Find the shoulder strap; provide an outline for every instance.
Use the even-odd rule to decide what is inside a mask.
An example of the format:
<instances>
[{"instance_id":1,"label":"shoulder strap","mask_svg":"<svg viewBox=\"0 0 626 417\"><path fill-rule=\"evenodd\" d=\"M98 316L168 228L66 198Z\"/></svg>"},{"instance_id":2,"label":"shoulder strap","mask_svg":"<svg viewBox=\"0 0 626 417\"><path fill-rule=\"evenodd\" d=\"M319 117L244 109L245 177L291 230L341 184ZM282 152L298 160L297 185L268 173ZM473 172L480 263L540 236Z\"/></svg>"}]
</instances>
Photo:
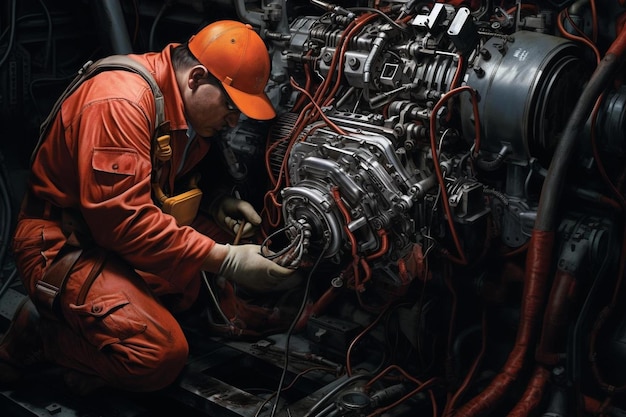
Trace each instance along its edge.
<instances>
[{"instance_id":1,"label":"shoulder strap","mask_svg":"<svg viewBox=\"0 0 626 417\"><path fill-rule=\"evenodd\" d=\"M149 85L155 98L156 114L156 120L154 128L155 133L164 121L164 102L163 95L152 75L142 64L125 55L113 55L101 59L95 62L89 61L78 71L78 75L74 78L55 103L51 111L40 127L39 139L31 157L31 162L49 130L51 124L59 111L64 100L68 97L86 80L104 71L111 70L123 70L133 72L143 77Z\"/></svg>"}]
</instances>

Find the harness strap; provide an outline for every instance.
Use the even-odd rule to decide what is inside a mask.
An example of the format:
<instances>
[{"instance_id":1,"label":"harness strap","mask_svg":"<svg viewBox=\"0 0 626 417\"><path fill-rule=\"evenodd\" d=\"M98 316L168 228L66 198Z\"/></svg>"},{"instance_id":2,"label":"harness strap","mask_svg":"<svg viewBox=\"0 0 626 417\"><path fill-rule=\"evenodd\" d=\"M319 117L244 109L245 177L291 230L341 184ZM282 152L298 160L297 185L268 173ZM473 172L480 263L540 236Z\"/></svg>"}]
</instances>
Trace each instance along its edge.
<instances>
[{"instance_id":1,"label":"harness strap","mask_svg":"<svg viewBox=\"0 0 626 417\"><path fill-rule=\"evenodd\" d=\"M33 295L33 301L38 305L46 307L45 309L40 309L41 312L52 318L58 318L60 315L58 309L58 296L64 288L70 272L78 260L83 251L80 247L65 245L56 257L52 265L46 271L41 279L36 283Z\"/></svg>"},{"instance_id":2,"label":"harness strap","mask_svg":"<svg viewBox=\"0 0 626 417\"><path fill-rule=\"evenodd\" d=\"M74 78L55 103L47 117L40 126L39 140L33 151L31 158L31 162L33 161L36 153L40 147L54 119L59 111L64 100L68 97L86 80L104 71L111 70L123 70L133 72L143 77L150 87L153 93L155 99L156 121L153 130L156 132L164 123L164 98L162 93L152 75L147 68L140 63L125 55L113 55L100 59L95 62L91 61L86 62L78 72L77 76Z\"/></svg>"},{"instance_id":3,"label":"harness strap","mask_svg":"<svg viewBox=\"0 0 626 417\"><path fill-rule=\"evenodd\" d=\"M97 277L99 276L103 269L107 259L107 252L103 250L97 250L96 259L94 260L92 268L90 272L82 286L76 301L76 305L80 305L84 304L89 290Z\"/></svg>"},{"instance_id":4,"label":"harness strap","mask_svg":"<svg viewBox=\"0 0 626 417\"><path fill-rule=\"evenodd\" d=\"M45 308L41 309L42 313L54 318L61 317L58 305L58 296L63 290L71 271L86 247L90 246L90 236L87 228L83 226L80 216L75 215L67 209L61 209L31 195L23 203L23 214L28 217L53 219L57 220L61 217L63 232L68 238L67 242L55 258L52 264L36 284L33 299L37 304ZM161 129L169 130L165 117L164 97L161 91L149 70L140 63L125 55L113 55L101 59L95 62L89 61L82 66L77 75L59 97L45 120L40 127L39 138L31 157L31 164L48 133L53 121L60 110L63 102L85 81L104 71L117 70L129 71L140 75L149 84L155 99L156 120L154 125L153 148ZM78 298L83 302L89 289L101 271L106 260L106 252L97 255L91 270L81 290Z\"/></svg>"}]
</instances>

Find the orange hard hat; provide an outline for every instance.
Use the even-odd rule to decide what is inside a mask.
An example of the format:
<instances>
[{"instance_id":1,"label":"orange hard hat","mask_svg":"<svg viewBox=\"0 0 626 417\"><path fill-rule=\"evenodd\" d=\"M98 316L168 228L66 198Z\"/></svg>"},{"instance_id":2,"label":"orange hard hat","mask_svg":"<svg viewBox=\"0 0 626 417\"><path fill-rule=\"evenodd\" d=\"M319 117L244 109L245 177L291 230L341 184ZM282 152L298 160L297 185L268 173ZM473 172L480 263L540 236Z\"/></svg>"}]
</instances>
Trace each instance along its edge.
<instances>
[{"instance_id":1,"label":"orange hard hat","mask_svg":"<svg viewBox=\"0 0 626 417\"><path fill-rule=\"evenodd\" d=\"M232 101L243 114L250 118L260 120L268 120L273 118L276 114L272 104L264 91L270 72L270 61L266 45L250 25L241 22L229 20L222 20L210 24L191 37L188 43L189 49L196 59L210 71L220 82Z\"/></svg>"}]
</instances>

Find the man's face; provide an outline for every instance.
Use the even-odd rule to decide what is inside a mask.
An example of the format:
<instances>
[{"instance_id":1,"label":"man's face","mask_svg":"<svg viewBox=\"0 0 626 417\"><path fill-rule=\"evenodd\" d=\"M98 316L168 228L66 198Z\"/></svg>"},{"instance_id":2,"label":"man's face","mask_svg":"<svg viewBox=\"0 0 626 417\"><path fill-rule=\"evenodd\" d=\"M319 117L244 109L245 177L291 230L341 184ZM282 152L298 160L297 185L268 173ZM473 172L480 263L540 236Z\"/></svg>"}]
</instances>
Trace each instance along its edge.
<instances>
[{"instance_id":1,"label":"man's face","mask_svg":"<svg viewBox=\"0 0 626 417\"><path fill-rule=\"evenodd\" d=\"M239 118L240 112L232 107L227 95L220 86L209 83L209 79L206 71L203 67L199 66L191 70L188 80L187 87L182 93L186 117L193 128L200 136L209 137L226 127L234 127L237 123Z\"/></svg>"}]
</instances>

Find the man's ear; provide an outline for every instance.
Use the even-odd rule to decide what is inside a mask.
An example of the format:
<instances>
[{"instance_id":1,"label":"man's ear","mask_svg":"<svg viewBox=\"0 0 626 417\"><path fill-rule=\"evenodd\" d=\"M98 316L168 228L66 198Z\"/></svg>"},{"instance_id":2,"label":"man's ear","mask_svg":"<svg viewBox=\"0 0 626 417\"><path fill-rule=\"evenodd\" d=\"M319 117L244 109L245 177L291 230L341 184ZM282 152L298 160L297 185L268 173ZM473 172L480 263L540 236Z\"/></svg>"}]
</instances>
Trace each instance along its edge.
<instances>
[{"instance_id":1,"label":"man's ear","mask_svg":"<svg viewBox=\"0 0 626 417\"><path fill-rule=\"evenodd\" d=\"M204 82L201 81L206 79L209 73L207 69L202 65L196 65L189 70L188 81L188 85L190 89L194 90Z\"/></svg>"}]
</instances>

